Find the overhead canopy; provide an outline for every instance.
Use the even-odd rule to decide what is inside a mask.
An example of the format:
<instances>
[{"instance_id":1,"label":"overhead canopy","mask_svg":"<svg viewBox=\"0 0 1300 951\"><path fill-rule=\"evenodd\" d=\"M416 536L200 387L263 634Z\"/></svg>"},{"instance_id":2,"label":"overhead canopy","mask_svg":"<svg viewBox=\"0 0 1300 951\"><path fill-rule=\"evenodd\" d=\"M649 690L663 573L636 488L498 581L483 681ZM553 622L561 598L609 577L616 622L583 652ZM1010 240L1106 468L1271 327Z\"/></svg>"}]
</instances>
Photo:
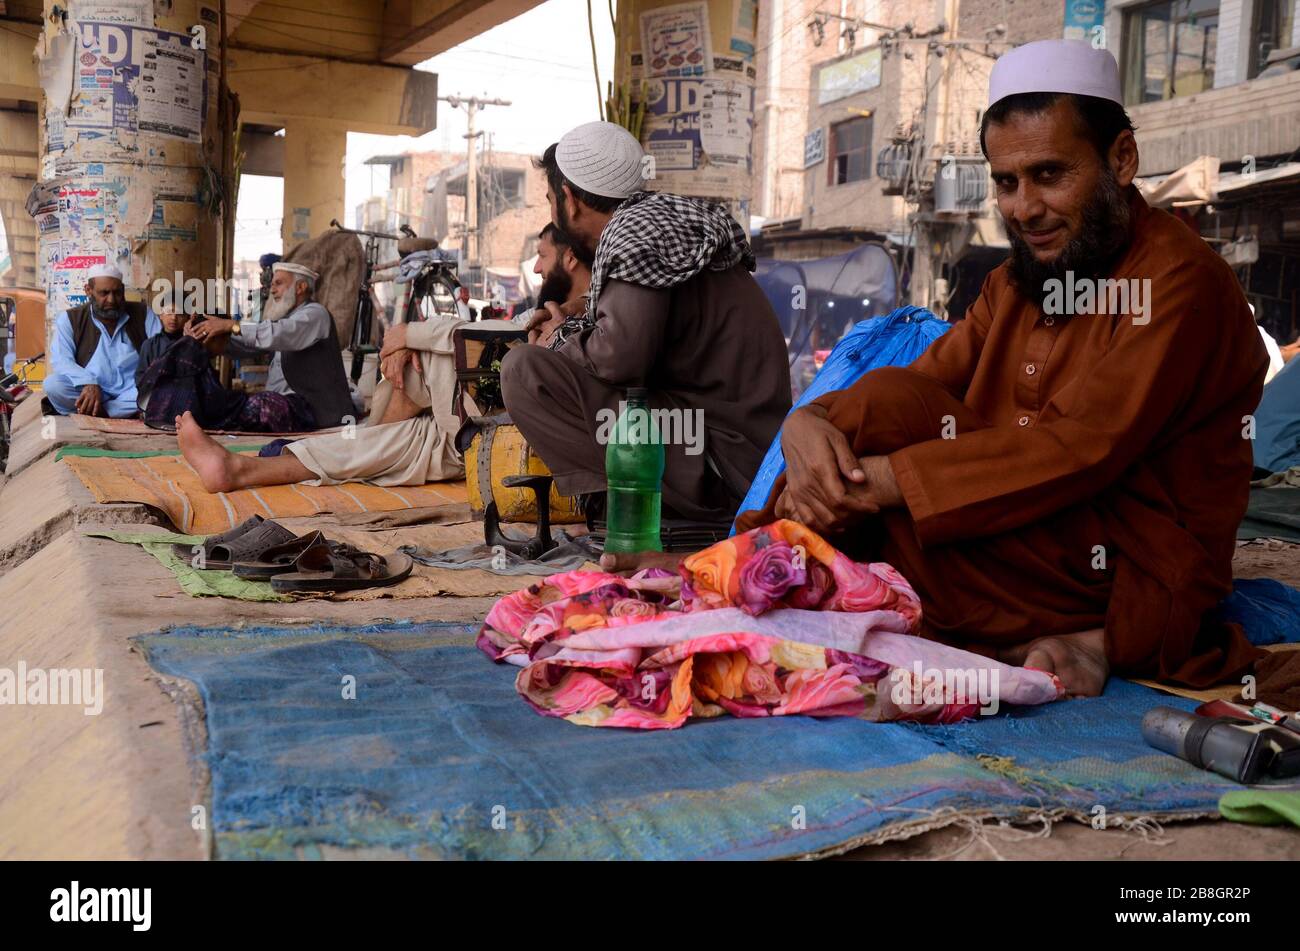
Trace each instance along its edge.
<instances>
[{"instance_id":1,"label":"overhead canopy","mask_svg":"<svg viewBox=\"0 0 1300 951\"><path fill-rule=\"evenodd\" d=\"M1134 180L1137 187L1150 206L1161 208L1180 207L1193 207L1211 202L1216 198L1219 185L1219 158L1212 156L1200 156L1189 164L1168 175Z\"/></svg>"},{"instance_id":2,"label":"overhead canopy","mask_svg":"<svg viewBox=\"0 0 1300 951\"><path fill-rule=\"evenodd\" d=\"M1134 181L1146 200L1151 206L1165 208L1176 207L1189 208L1211 203L1222 198L1240 198L1250 189L1300 178L1300 162L1285 162L1272 167L1249 169L1234 173L1219 174L1219 158L1211 156L1202 156L1167 176L1154 176Z\"/></svg>"}]
</instances>

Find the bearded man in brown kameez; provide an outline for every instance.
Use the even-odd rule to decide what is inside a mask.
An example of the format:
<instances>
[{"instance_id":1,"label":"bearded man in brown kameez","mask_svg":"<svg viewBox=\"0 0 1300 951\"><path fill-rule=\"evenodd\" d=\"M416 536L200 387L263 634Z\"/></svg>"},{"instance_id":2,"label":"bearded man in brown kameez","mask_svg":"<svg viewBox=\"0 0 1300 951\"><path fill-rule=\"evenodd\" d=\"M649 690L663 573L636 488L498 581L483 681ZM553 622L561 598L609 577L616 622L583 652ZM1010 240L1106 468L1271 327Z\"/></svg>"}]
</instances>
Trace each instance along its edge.
<instances>
[{"instance_id":1,"label":"bearded man in brown kameez","mask_svg":"<svg viewBox=\"0 0 1300 951\"><path fill-rule=\"evenodd\" d=\"M785 515L818 529L853 555L888 560L912 582L922 599L927 634L1016 663L1056 672L1074 695L1097 695L1111 671L1200 686L1243 673L1258 655L1237 629L1206 616L1230 590L1235 529L1245 509L1251 465L1247 418L1258 402L1267 360L1243 295L1231 270L1194 232L1168 214L1148 207L1133 186L1139 154L1131 123L1116 102L1068 93L1029 93L1002 98L986 114L982 138L1013 257L991 273L970 312L909 368L884 368L791 414L781 434L789 469L763 511L742 514L740 530ZM1115 279L1150 299L1119 313L1045 313L1053 280L1068 285L1081 280Z\"/></svg>"},{"instance_id":2,"label":"bearded man in brown kameez","mask_svg":"<svg viewBox=\"0 0 1300 951\"><path fill-rule=\"evenodd\" d=\"M1260 654L1236 626L1214 620L1212 608L1230 591L1235 531L1246 506L1252 467L1248 419L1259 400L1268 360L1235 275L1196 233L1167 213L1148 207L1132 184L1140 161L1132 126L1118 101L1074 94L1029 92L997 100L986 115L981 137L1013 256L990 274L969 313L909 368L881 368L791 414L780 436L789 467L763 511L741 514L739 531L785 516L818 529L852 556L887 560L906 576L921 596L927 635L1018 664L1054 671L1071 695L1097 695L1110 672L1199 686L1241 676ZM1067 281L1067 270L1077 279L1119 278L1150 300L1123 313L1044 313L1052 279Z\"/></svg>"}]
</instances>

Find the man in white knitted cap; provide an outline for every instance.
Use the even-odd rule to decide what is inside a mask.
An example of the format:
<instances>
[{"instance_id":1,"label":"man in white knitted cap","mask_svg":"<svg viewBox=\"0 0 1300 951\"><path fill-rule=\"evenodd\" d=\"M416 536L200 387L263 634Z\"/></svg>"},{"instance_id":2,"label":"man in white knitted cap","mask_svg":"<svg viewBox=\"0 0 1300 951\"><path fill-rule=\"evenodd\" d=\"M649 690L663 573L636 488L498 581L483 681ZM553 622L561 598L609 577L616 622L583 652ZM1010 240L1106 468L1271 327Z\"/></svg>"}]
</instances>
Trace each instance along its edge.
<instances>
[{"instance_id":1,"label":"man in white knitted cap","mask_svg":"<svg viewBox=\"0 0 1300 951\"><path fill-rule=\"evenodd\" d=\"M592 122L575 128L547 149L537 165L546 171L553 222L594 258L587 301L563 308L551 302L533 323L533 346L514 348L502 363L502 392L514 422L551 470L561 494L586 496L595 513L603 509L605 447L597 438L601 417L616 410L629 387L648 387L651 408L671 409L703 426L703 439L667 444L663 494L664 517L728 524L791 404L786 345L773 310L751 274L755 263L744 231L723 207L700 200L645 190L652 168L632 134L614 123Z\"/></svg>"},{"instance_id":2,"label":"man in white knitted cap","mask_svg":"<svg viewBox=\"0 0 1300 951\"><path fill-rule=\"evenodd\" d=\"M186 327L184 339L171 347L143 374L141 386L150 389L143 416L153 425L170 427L182 418L185 429L216 429L258 432L297 432L333 427L355 419L357 412L352 402L333 319L323 305L313 300L318 274L304 265L282 261L274 263L269 295L259 323L245 323L232 317L209 316ZM249 395L218 386L207 361L211 353L224 353L239 358L271 356L265 391Z\"/></svg>"},{"instance_id":3,"label":"man in white knitted cap","mask_svg":"<svg viewBox=\"0 0 1300 951\"><path fill-rule=\"evenodd\" d=\"M124 418L137 415L136 373L140 349L148 337L161 331L160 319L143 303L126 301L123 274L112 264L100 264L89 270L85 287L87 302L66 311L57 318L50 356L51 371L43 382L45 397L51 408L60 415L79 413L92 416Z\"/></svg>"},{"instance_id":4,"label":"man in white knitted cap","mask_svg":"<svg viewBox=\"0 0 1300 951\"><path fill-rule=\"evenodd\" d=\"M857 557L886 560L920 593L927 632L937 638L1056 673L1069 695L1096 695L1111 671L1200 687L1241 676L1258 656L1237 627L1217 620L1212 610L1230 591L1236 529L1245 510L1251 474L1251 442L1242 429L1259 400L1267 358L1233 270L1190 228L1165 212L1149 208L1133 185L1140 158L1113 57L1085 43L1052 39L1020 46L994 64L981 139L1012 254L988 276L967 315L908 368L882 368L792 414L781 434L789 469L763 511L741 515L740 530L781 515L805 522Z\"/></svg>"}]
</instances>

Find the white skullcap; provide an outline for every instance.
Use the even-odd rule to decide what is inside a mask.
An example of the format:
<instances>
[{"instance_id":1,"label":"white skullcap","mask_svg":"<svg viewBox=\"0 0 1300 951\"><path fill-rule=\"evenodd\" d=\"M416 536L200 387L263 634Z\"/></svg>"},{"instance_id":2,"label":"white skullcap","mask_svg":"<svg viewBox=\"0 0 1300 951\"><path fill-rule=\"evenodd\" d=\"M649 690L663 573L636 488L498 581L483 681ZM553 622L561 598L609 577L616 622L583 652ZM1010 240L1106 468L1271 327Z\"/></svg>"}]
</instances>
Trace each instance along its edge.
<instances>
[{"instance_id":1,"label":"white skullcap","mask_svg":"<svg viewBox=\"0 0 1300 951\"><path fill-rule=\"evenodd\" d=\"M989 85L989 107L1009 96L1026 93L1066 93L1096 97L1124 105L1117 62L1108 50L1093 48L1090 42L1076 40L1050 39L1027 43L1008 52L998 59L991 71Z\"/></svg>"},{"instance_id":2,"label":"white skullcap","mask_svg":"<svg viewBox=\"0 0 1300 951\"><path fill-rule=\"evenodd\" d=\"M561 138L556 149L556 159L560 172L574 185L597 196L624 199L644 188L643 151L636 139L623 127L611 122L595 121L576 127Z\"/></svg>"},{"instance_id":3,"label":"white skullcap","mask_svg":"<svg viewBox=\"0 0 1300 951\"><path fill-rule=\"evenodd\" d=\"M108 263L104 263L93 266L87 273L87 280L90 281L99 278L110 278L118 280L119 282L123 281L123 273L116 267Z\"/></svg>"},{"instance_id":4,"label":"white skullcap","mask_svg":"<svg viewBox=\"0 0 1300 951\"><path fill-rule=\"evenodd\" d=\"M314 281L319 279L319 273L306 267L295 263L279 261L272 264L272 271L285 271L308 278Z\"/></svg>"}]
</instances>

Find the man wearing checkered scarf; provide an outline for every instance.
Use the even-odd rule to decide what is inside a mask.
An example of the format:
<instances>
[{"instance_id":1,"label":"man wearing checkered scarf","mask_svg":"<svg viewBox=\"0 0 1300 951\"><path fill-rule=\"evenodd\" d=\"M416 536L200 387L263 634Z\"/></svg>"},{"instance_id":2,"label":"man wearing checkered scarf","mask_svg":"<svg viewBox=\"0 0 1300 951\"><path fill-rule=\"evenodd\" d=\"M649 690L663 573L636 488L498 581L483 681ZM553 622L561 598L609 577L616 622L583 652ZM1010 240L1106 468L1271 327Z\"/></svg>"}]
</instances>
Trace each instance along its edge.
<instances>
[{"instance_id":1,"label":"man wearing checkered scarf","mask_svg":"<svg viewBox=\"0 0 1300 951\"><path fill-rule=\"evenodd\" d=\"M703 439L677 440L665 434L664 517L728 524L791 405L787 348L774 311L751 274L756 262L742 228L720 205L644 189L653 167L632 135L614 123L592 122L570 131L537 162L547 175L552 221L594 256L590 293L585 304L565 312L553 303L533 321L529 346L514 348L502 365L502 389L510 416L553 473L561 494L591 496L598 511L605 488L605 447L596 440L601 409L617 412L628 387L648 387L650 409L671 409L702 424Z\"/></svg>"}]
</instances>

